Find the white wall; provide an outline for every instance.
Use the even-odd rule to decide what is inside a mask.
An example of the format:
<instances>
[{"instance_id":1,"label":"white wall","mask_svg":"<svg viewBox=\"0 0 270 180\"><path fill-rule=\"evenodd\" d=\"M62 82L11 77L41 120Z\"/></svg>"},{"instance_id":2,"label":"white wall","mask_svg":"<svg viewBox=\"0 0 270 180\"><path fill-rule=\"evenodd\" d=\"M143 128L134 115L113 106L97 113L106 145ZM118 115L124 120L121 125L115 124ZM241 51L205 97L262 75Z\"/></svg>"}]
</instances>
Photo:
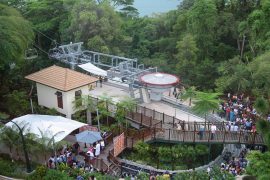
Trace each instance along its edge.
<instances>
[{"instance_id":1,"label":"white wall","mask_svg":"<svg viewBox=\"0 0 270 180\"><path fill-rule=\"evenodd\" d=\"M77 88L73 90L66 92L66 97L67 97L66 101L67 109L67 118L70 118L72 114L74 114L76 111L73 110L73 102L75 99L75 91L81 90L82 92L82 96L85 95L89 95L89 89L88 85L86 86L82 86L84 87Z\"/></svg>"},{"instance_id":2,"label":"white wall","mask_svg":"<svg viewBox=\"0 0 270 180\"><path fill-rule=\"evenodd\" d=\"M67 118L71 118L71 115L76 112L73 109L73 102L75 99L75 91L81 90L82 91L82 95L89 95L89 87L88 85L78 88L72 90L67 92L63 92L59 90L53 88L37 83L36 84L37 88L38 100L38 104L45 107L50 108L54 108L59 112L66 115ZM62 108L58 108L57 100L57 96L55 94L57 91L62 92L63 102L63 110ZM95 87L95 84L97 83L92 83L93 87Z\"/></svg>"}]
</instances>

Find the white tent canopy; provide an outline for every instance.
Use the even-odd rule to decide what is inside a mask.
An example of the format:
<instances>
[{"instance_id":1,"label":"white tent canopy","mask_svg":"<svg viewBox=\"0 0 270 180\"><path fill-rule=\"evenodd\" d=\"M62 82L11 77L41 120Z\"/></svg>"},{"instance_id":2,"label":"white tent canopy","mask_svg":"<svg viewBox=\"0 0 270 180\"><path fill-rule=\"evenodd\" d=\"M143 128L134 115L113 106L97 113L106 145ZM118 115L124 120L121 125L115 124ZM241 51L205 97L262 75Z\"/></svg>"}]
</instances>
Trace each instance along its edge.
<instances>
[{"instance_id":1,"label":"white tent canopy","mask_svg":"<svg viewBox=\"0 0 270 180\"><path fill-rule=\"evenodd\" d=\"M41 138L41 130L48 138L52 138L54 135L54 142L58 142L62 140L73 131L83 126L87 125L87 124L65 118L61 116L40 115L29 114L24 116L23 116L13 119L12 121L16 123L22 128L25 124L29 132L35 134L39 137ZM14 123L10 122L5 125L5 126L14 127L15 130Z\"/></svg>"},{"instance_id":2,"label":"white tent canopy","mask_svg":"<svg viewBox=\"0 0 270 180\"><path fill-rule=\"evenodd\" d=\"M107 71L104 70L97 67L91 63L85 63L87 64L78 65L78 66L86 71L96 75L106 77L107 75Z\"/></svg>"}]
</instances>

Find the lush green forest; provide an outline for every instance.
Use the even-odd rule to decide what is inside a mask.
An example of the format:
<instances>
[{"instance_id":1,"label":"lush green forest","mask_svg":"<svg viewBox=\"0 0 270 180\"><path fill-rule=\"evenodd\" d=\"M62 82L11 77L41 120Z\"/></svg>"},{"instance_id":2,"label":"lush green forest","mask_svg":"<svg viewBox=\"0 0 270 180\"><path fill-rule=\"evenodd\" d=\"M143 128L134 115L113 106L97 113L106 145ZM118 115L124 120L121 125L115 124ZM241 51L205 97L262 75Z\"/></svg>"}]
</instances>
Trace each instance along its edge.
<instances>
[{"instance_id":1,"label":"lush green forest","mask_svg":"<svg viewBox=\"0 0 270 180\"><path fill-rule=\"evenodd\" d=\"M1 0L0 11L0 92L2 101L0 105L1 110L14 115L24 114L29 108L23 108L28 104L27 96L30 90L30 83L23 79L25 75L57 62L48 59L47 51L59 44L83 41L85 49L128 57L137 59L148 66L157 66L160 71L172 73L179 75L184 85L197 87L199 90L237 93L244 92L255 97L263 97L269 100L270 75L268 71L270 67L270 19L270 1L266 0L184 0L179 4L178 9L167 13L148 17L139 17L138 12L132 5L134 0L82 0L78 1L68 0L40 0L36 1L28 0ZM24 59L25 49L34 48L40 51L38 59L28 61ZM13 112L19 104L21 108L17 112ZM121 10L115 11L121 5Z\"/></svg>"},{"instance_id":2,"label":"lush green forest","mask_svg":"<svg viewBox=\"0 0 270 180\"><path fill-rule=\"evenodd\" d=\"M147 66L157 66L159 71L171 73L178 75L185 86L196 87L199 91L221 93L244 93L258 99L256 107L261 107L258 111L264 115L269 114L270 83L270 0L181 0L177 9L164 14L155 15L150 17L139 17L138 12L133 6L134 0L7 0L0 0L0 119L17 117L31 112L29 99L32 83L24 79L26 75L51 65L60 63L48 58L48 50L58 45L83 41L85 49L137 59ZM31 60L25 59L25 52L29 49L36 49L39 53L38 58ZM270 141L269 125L265 122L260 129L266 129L263 131L268 146ZM255 153L250 157L252 165L260 167L261 163L256 165L257 159L264 159ZM54 113L35 105L35 112L48 114ZM253 172L251 167L247 172L256 176L265 173ZM265 159L268 160L269 152ZM33 92L32 97L36 98Z\"/></svg>"}]
</instances>

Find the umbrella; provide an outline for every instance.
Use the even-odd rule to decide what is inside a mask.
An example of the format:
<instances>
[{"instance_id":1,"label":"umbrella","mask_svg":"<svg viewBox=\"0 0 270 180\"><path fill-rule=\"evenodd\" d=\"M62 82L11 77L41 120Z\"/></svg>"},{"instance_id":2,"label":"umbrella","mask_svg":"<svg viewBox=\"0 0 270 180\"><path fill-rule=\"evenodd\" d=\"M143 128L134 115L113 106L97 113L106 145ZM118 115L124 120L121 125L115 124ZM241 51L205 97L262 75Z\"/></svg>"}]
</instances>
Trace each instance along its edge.
<instances>
[{"instance_id":1,"label":"umbrella","mask_svg":"<svg viewBox=\"0 0 270 180\"><path fill-rule=\"evenodd\" d=\"M76 140L79 142L93 144L93 143L98 141L101 140L102 140L102 138L100 134L100 132L90 131L84 131L78 134L76 134Z\"/></svg>"}]
</instances>

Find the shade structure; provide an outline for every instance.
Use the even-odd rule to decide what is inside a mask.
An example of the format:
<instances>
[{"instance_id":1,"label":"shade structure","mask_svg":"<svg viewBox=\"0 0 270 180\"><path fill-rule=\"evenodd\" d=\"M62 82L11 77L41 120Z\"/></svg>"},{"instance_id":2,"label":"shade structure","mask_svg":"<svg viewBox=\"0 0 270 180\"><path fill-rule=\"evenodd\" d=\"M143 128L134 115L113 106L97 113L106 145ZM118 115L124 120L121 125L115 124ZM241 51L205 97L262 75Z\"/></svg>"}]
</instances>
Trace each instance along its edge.
<instances>
[{"instance_id":1,"label":"shade structure","mask_svg":"<svg viewBox=\"0 0 270 180\"><path fill-rule=\"evenodd\" d=\"M27 125L27 129L28 129L30 133L36 134L38 138L42 137L40 130L44 135L45 133L48 138L50 138L54 137L54 142L58 142L62 140L73 131L77 129L86 125L88 124L83 123L59 116L43 115L29 114L13 119L12 121L18 124L21 128L25 125ZM13 127L14 126L12 122L8 122L5 126L9 127ZM15 131L18 128L14 127Z\"/></svg>"},{"instance_id":2,"label":"shade structure","mask_svg":"<svg viewBox=\"0 0 270 180\"><path fill-rule=\"evenodd\" d=\"M84 131L78 134L76 134L76 140L79 142L85 143L92 144L98 141L102 140L102 138L100 132L90 131Z\"/></svg>"},{"instance_id":3,"label":"shade structure","mask_svg":"<svg viewBox=\"0 0 270 180\"><path fill-rule=\"evenodd\" d=\"M87 64L78 65L78 66L86 71L96 75L106 77L107 75L107 71L104 70L97 67L91 63L85 63Z\"/></svg>"}]
</instances>

